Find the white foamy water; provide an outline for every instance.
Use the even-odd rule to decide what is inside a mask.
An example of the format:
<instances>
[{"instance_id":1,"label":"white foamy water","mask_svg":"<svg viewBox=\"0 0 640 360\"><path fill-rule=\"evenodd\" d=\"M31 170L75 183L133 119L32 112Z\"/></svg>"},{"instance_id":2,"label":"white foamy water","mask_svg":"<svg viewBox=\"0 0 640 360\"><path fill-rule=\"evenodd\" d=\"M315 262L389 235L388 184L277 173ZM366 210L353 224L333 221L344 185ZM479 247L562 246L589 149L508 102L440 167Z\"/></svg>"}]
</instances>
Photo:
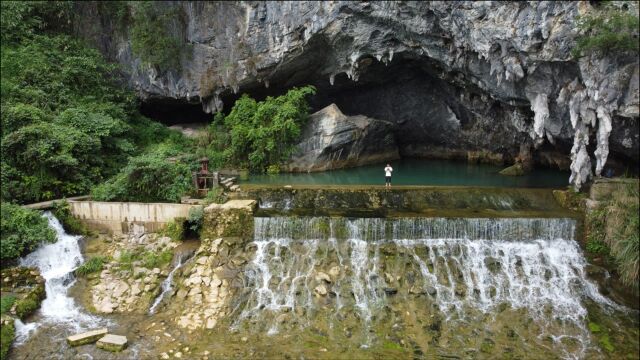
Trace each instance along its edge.
<instances>
[{"instance_id":1,"label":"white foamy water","mask_svg":"<svg viewBox=\"0 0 640 360\"><path fill-rule=\"evenodd\" d=\"M155 300L149 310L149 314L153 314L167 293L172 289L172 285L174 274L180 268L185 264L187 260L182 257L178 257L178 260L175 266L171 271L167 277L162 283L161 287L162 291Z\"/></svg>"},{"instance_id":2,"label":"white foamy water","mask_svg":"<svg viewBox=\"0 0 640 360\"><path fill-rule=\"evenodd\" d=\"M338 262L342 272L330 285L337 312L349 301L365 327L386 303L387 291L397 276L404 277L405 273L392 273L393 264L400 264L403 269L417 269L418 275L412 286L413 292L428 294L447 321L464 320L470 314L480 313L491 314L505 302L513 309L526 309L529 315L541 324L541 329L555 339L570 337L582 344L582 354L589 344L589 332L586 326L587 309L582 301L587 297L607 309L623 309L597 291L596 285L587 278L585 268L587 263L574 237L575 221L571 219L455 219L434 218L366 219L273 217L255 219L255 234L256 256L248 266L247 281L252 293L237 322L269 313L268 318L272 318L274 313L299 308L314 309L313 280L318 271L327 272L327 267L316 266L330 254L333 263ZM267 333L277 333L278 322L274 320ZM392 255L386 260L381 251ZM577 356L566 352L565 357ZM296 319L304 325L305 319Z\"/></svg>"},{"instance_id":3,"label":"white foamy water","mask_svg":"<svg viewBox=\"0 0 640 360\"><path fill-rule=\"evenodd\" d=\"M84 312L79 308L74 299L68 296L68 291L75 281L73 272L83 261L79 243L81 237L66 234L61 224L49 211L43 215L48 219L49 224L55 231L57 239L55 243L41 245L38 249L20 260L20 266L37 267L45 281L46 299L42 302L39 312L40 316L37 321L25 324L16 323L16 343L21 345L35 329L43 324L60 324L68 327L78 332L92 328L104 323L101 319Z\"/></svg>"}]
</instances>

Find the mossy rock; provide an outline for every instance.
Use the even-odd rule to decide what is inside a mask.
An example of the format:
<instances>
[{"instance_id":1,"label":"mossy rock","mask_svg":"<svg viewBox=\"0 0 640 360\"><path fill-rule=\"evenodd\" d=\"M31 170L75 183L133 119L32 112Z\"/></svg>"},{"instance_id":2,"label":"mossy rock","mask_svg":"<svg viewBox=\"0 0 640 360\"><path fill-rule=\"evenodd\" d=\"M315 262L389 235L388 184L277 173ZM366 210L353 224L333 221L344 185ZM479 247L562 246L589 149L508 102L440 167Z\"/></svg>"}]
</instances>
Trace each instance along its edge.
<instances>
[{"instance_id":1,"label":"mossy rock","mask_svg":"<svg viewBox=\"0 0 640 360\"><path fill-rule=\"evenodd\" d=\"M508 167L504 169L499 172L501 175L512 176L521 176L525 174L525 171L522 165L523 164L516 164Z\"/></svg>"}]
</instances>

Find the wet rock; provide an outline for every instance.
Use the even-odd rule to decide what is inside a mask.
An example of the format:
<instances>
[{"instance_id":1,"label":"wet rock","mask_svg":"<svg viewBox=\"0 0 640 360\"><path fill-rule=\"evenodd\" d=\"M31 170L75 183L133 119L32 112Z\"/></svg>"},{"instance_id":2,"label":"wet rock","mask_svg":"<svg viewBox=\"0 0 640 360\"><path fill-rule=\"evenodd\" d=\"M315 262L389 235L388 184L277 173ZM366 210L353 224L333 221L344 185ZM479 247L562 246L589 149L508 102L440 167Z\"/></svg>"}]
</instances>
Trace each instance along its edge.
<instances>
[{"instance_id":1,"label":"wet rock","mask_svg":"<svg viewBox=\"0 0 640 360\"><path fill-rule=\"evenodd\" d=\"M340 267L338 266L333 266L329 271L329 275L333 278L338 278L340 274Z\"/></svg>"},{"instance_id":2,"label":"wet rock","mask_svg":"<svg viewBox=\"0 0 640 360\"><path fill-rule=\"evenodd\" d=\"M97 347L105 350L113 352L117 352L121 351L125 349L127 345L127 338L124 336L115 335L111 334L108 334L97 341L96 345Z\"/></svg>"},{"instance_id":3,"label":"wet rock","mask_svg":"<svg viewBox=\"0 0 640 360\"><path fill-rule=\"evenodd\" d=\"M67 343L71 346L77 346L96 342L97 341L106 335L108 331L106 327L101 329L94 330L87 332L83 333L74 335L67 337Z\"/></svg>"},{"instance_id":4,"label":"wet rock","mask_svg":"<svg viewBox=\"0 0 640 360\"><path fill-rule=\"evenodd\" d=\"M388 295L393 295L397 294L398 290L395 288L386 287L385 289L384 287L384 292Z\"/></svg>"},{"instance_id":5,"label":"wet rock","mask_svg":"<svg viewBox=\"0 0 640 360\"><path fill-rule=\"evenodd\" d=\"M434 296L436 295L437 291L437 289L435 287L431 286L427 286L426 289L426 291L429 295Z\"/></svg>"},{"instance_id":6,"label":"wet rock","mask_svg":"<svg viewBox=\"0 0 640 360\"><path fill-rule=\"evenodd\" d=\"M490 271L494 273L498 272L501 268L501 264L500 261L492 257L488 257L484 259L485 264Z\"/></svg>"},{"instance_id":7,"label":"wet rock","mask_svg":"<svg viewBox=\"0 0 640 360\"><path fill-rule=\"evenodd\" d=\"M327 274L323 272L317 272L315 276L315 280L318 282L319 282L323 281L327 283L331 283L331 277Z\"/></svg>"},{"instance_id":8,"label":"wet rock","mask_svg":"<svg viewBox=\"0 0 640 360\"><path fill-rule=\"evenodd\" d=\"M315 287L314 292L317 294L315 295L324 296L327 294L327 290L325 286L323 285L317 285L319 286Z\"/></svg>"},{"instance_id":9,"label":"wet rock","mask_svg":"<svg viewBox=\"0 0 640 360\"><path fill-rule=\"evenodd\" d=\"M206 322L206 328L209 329L213 329L215 327L216 323L216 319L212 318L208 318Z\"/></svg>"}]
</instances>

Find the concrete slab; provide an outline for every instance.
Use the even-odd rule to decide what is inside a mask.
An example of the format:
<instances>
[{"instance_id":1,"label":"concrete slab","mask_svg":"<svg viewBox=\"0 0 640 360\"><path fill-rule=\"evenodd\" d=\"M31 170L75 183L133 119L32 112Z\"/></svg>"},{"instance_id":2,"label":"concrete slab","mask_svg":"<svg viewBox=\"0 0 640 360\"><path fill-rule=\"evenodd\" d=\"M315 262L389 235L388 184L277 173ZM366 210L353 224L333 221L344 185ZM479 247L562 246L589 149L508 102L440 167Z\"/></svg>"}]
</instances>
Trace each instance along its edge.
<instances>
[{"instance_id":1,"label":"concrete slab","mask_svg":"<svg viewBox=\"0 0 640 360\"><path fill-rule=\"evenodd\" d=\"M115 335L111 334L106 334L104 337L100 338L96 344L97 347L105 350L113 352L117 352L121 351L126 348L127 344L127 338L124 336Z\"/></svg>"},{"instance_id":2,"label":"concrete slab","mask_svg":"<svg viewBox=\"0 0 640 360\"><path fill-rule=\"evenodd\" d=\"M70 346L77 346L85 344L93 343L106 335L108 331L106 327L101 329L94 330L87 332L78 334L67 337L67 341Z\"/></svg>"}]
</instances>

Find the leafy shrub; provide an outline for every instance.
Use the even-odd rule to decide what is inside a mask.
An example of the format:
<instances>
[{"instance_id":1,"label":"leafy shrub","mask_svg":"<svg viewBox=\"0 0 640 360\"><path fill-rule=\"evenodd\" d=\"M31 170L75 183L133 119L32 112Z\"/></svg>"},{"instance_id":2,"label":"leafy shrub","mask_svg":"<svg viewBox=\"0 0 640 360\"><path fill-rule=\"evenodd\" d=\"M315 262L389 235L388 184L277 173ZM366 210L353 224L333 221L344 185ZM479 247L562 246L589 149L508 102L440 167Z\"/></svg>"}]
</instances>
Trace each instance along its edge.
<instances>
[{"instance_id":1,"label":"leafy shrub","mask_svg":"<svg viewBox=\"0 0 640 360\"><path fill-rule=\"evenodd\" d=\"M0 327L0 359L6 359L12 343L14 339L15 335L15 326L13 320L7 324Z\"/></svg>"},{"instance_id":2,"label":"leafy shrub","mask_svg":"<svg viewBox=\"0 0 640 360\"><path fill-rule=\"evenodd\" d=\"M598 9L594 9L588 14L578 19L578 28L582 33L577 39L576 45L572 51L572 54L577 57L596 51L605 54L612 52L629 53L637 54L639 49L638 38L638 28L640 24L638 16L632 12L619 8L612 4L605 4Z\"/></svg>"},{"instance_id":3,"label":"leafy shrub","mask_svg":"<svg viewBox=\"0 0 640 360\"><path fill-rule=\"evenodd\" d=\"M74 217L71 213L68 201L64 200L60 202L54 202L52 211L54 215L61 223L66 232L71 234L75 234L88 235L90 232L88 228L79 220Z\"/></svg>"},{"instance_id":4,"label":"leafy shrub","mask_svg":"<svg viewBox=\"0 0 640 360\"><path fill-rule=\"evenodd\" d=\"M14 260L34 250L43 242L54 242L56 238L54 230L49 227L47 219L41 216L40 212L34 210L26 209L14 204L2 202L0 206L1 219L0 226L1 232L0 250L2 262L7 261Z\"/></svg>"},{"instance_id":5,"label":"leafy shrub","mask_svg":"<svg viewBox=\"0 0 640 360\"><path fill-rule=\"evenodd\" d=\"M604 241L598 240L591 240L586 242L586 250L591 253L601 255L608 255L610 254L610 250L606 243Z\"/></svg>"},{"instance_id":6,"label":"leafy shrub","mask_svg":"<svg viewBox=\"0 0 640 360\"><path fill-rule=\"evenodd\" d=\"M176 241L183 240L185 235L185 231L184 227L185 219L179 217L167 223L161 232L165 236L167 236Z\"/></svg>"},{"instance_id":7,"label":"leafy shrub","mask_svg":"<svg viewBox=\"0 0 640 360\"><path fill-rule=\"evenodd\" d=\"M142 266L151 269L160 267L166 264L170 263L173 258L173 252L169 250L165 250L159 254L152 252L146 252L142 254L141 258L142 262Z\"/></svg>"},{"instance_id":8,"label":"leafy shrub","mask_svg":"<svg viewBox=\"0 0 640 360\"><path fill-rule=\"evenodd\" d=\"M85 276L89 274L98 272L102 271L104 263L108 262L108 258L104 256L97 256L91 258L80 266L75 270L75 274L81 276Z\"/></svg>"},{"instance_id":9,"label":"leafy shrub","mask_svg":"<svg viewBox=\"0 0 640 360\"><path fill-rule=\"evenodd\" d=\"M223 191L220 187L217 187L210 189L204 199L204 204L207 205L213 203L221 204L225 202L226 202L227 198Z\"/></svg>"},{"instance_id":10,"label":"leafy shrub","mask_svg":"<svg viewBox=\"0 0 640 360\"><path fill-rule=\"evenodd\" d=\"M198 206L190 209L187 219L187 225L190 230L198 233L201 228L203 223L203 219L204 211L202 206Z\"/></svg>"},{"instance_id":11,"label":"leafy shrub","mask_svg":"<svg viewBox=\"0 0 640 360\"><path fill-rule=\"evenodd\" d=\"M179 202L181 197L192 189L191 169L189 165L180 161L171 162L159 153L154 153L141 155L130 159L128 164L116 175L104 183L94 188L92 192L93 199L107 201L161 202Z\"/></svg>"},{"instance_id":12,"label":"leafy shrub","mask_svg":"<svg viewBox=\"0 0 640 360\"><path fill-rule=\"evenodd\" d=\"M9 311L13 305L16 300L16 297L12 295L7 295L9 296L4 296L0 297L0 315L3 315Z\"/></svg>"},{"instance_id":13,"label":"leafy shrub","mask_svg":"<svg viewBox=\"0 0 640 360\"><path fill-rule=\"evenodd\" d=\"M276 165L285 160L290 156L301 131L301 126L307 121L309 108L306 100L308 96L315 94L316 90L314 86L307 86L300 88L293 88L284 95L274 98L269 96L263 101L257 102L245 94L235 103L229 115L225 116L219 112L214 119L215 124L223 123L228 130L230 135L223 154L226 161L243 167L247 167L255 172L264 172L268 165ZM218 140L215 144L220 150L224 145Z\"/></svg>"}]
</instances>

